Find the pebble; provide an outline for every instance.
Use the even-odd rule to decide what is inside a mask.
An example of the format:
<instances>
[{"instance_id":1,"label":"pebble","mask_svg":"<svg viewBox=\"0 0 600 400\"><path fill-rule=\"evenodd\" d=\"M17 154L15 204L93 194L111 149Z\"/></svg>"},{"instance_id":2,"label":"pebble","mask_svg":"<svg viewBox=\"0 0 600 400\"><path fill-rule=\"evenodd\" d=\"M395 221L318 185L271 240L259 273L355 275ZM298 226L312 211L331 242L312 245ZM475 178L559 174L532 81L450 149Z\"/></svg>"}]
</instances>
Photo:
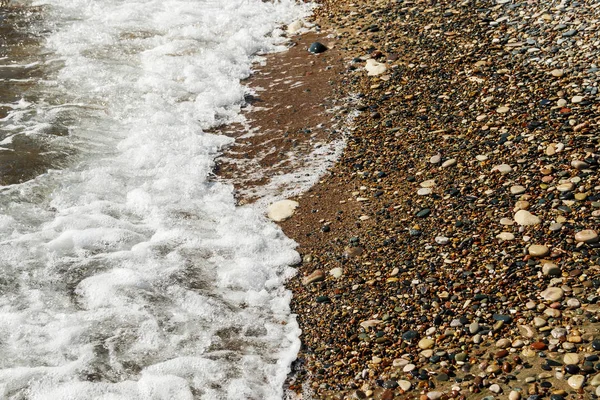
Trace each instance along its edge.
<instances>
[{"instance_id":1,"label":"pebble","mask_svg":"<svg viewBox=\"0 0 600 400\"><path fill-rule=\"evenodd\" d=\"M434 340L427 338L422 338L418 343L418 347L422 349L428 349L432 347L433 347L434 343L435 343Z\"/></svg>"},{"instance_id":2,"label":"pebble","mask_svg":"<svg viewBox=\"0 0 600 400\"><path fill-rule=\"evenodd\" d=\"M575 235L575 239L577 242L590 243L594 243L598 241L598 235L596 231L590 229L586 229L578 232Z\"/></svg>"},{"instance_id":3,"label":"pebble","mask_svg":"<svg viewBox=\"0 0 600 400\"><path fill-rule=\"evenodd\" d=\"M536 244L529 246L528 251L529 254L534 257L541 257L546 256L549 252L550 251L548 247L544 245L541 245Z\"/></svg>"},{"instance_id":4,"label":"pebble","mask_svg":"<svg viewBox=\"0 0 600 400\"><path fill-rule=\"evenodd\" d=\"M564 74L564 70L560 69L555 69L551 71L551 75L555 77L562 77Z\"/></svg>"},{"instance_id":5,"label":"pebble","mask_svg":"<svg viewBox=\"0 0 600 400\"><path fill-rule=\"evenodd\" d=\"M432 164L437 164L441 162L441 154L438 153L430 158L429 162Z\"/></svg>"},{"instance_id":6,"label":"pebble","mask_svg":"<svg viewBox=\"0 0 600 400\"><path fill-rule=\"evenodd\" d=\"M493 393L497 394L501 393L502 389L501 388L498 384L491 384L488 389Z\"/></svg>"},{"instance_id":7,"label":"pebble","mask_svg":"<svg viewBox=\"0 0 600 400\"><path fill-rule=\"evenodd\" d=\"M267 209L267 214L270 219L276 222L280 222L284 221L292 216L299 205L299 203L295 201L289 200L282 200L277 202L270 204Z\"/></svg>"},{"instance_id":8,"label":"pebble","mask_svg":"<svg viewBox=\"0 0 600 400\"><path fill-rule=\"evenodd\" d=\"M568 385L572 388L577 390L581 388L583 386L585 379L586 378L582 375L572 375L567 381Z\"/></svg>"},{"instance_id":9,"label":"pebble","mask_svg":"<svg viewBox=\"0 0 600 400\"><path fill-rule=\"evenodd\" d=\"M509 111L509 107L505 106L501 106L496 109L496 112L501 114L506 113Z\"/></svg>"},{"instance_id":10,"label":"pebble","mask_svg":"<svg viewBox=\"0 0 600 400\"><path fill-rule=\"evenodd\" d=\"M404 391L404 392L408 392L411 389L412 385L410 381L404 380L398 380L397 382L400 389Z\"/></svg>"},{"instance_id":11,"label":"pebble","mask_svg":"<svg viewBox=\"0 0 600 400\"><path fill-rule=\"evenodd\" d=\"M564 294L564 292L561 288L555 287L548 287L547 289L542 292L541 293L542 298L547 301L557 301L563 298Z\"/></svg>"},{"instance_id":12,"label":"pebble","mask_svg":"<svg viewBox=\"0 0 600 400\"><path fill-rule=\"evenodd\" d=\"M576 95L578 96L573 96L571 100L571 102L575 104L580 103L583 101L583 96Z\"/></svg>"},{"instance_id":13,"label":"pebble","mask_svg":"<svg viewBox=\"0 0 600 400\"><path fill-rule=\"evenodd\" d=\"M558 276L561 274L561 270L556 264L552 263L544 263L542 267L542 271L545 276Z\"/></svg>"},{"instance_id":14,"label":"pebble","mask_svg":"<svg viewBox=\"0 0 600 400\"><path fill-rule=\"evenodd\" d=\"M311 44L308 50L310 53L317 54L325 52L327 49L327 47L321 43L319 42L315 42Z\"/></svg>"},{"instance_id":15,"label":"pebble","mask_svg":"<svg viewBox=\"0 0 600 400\"><path fill-rule=\"evenodd\" d=\"M573 364L574 365L578 364L579 362L579 357L577 353L566 353L563 359L563 363L567 365Z\"/></svg>"},{"instance_id":16,"label":"pebble","mask_svg":"<svg viewBox=\"0 0 600 400\"><path fill-rule=\"evenodd\" d=\"M308 285L315 282L323 281L325 278L325 273L321 270L315 270L314 272L307 276L303 279L303 283L304 285Z\"/></svg>"},{"instance_id":17,"label":"pebble","mask_svg":"<svg viewBox=\"0 0 600 400\"><path fill-rule=\"evenodd\" d=\"M337 279L343 276L343 269L339 267L338 267L331 269L329 272L333 277Z\"/></svg>"},{"instance_id":18,"label":"pebble","mask_svg":"<svg viewBox=\"0 0 600 400\"><path fill-rule=\"evenodd\" d=\"M514 218L514 219L516 223L522 226L526 226L537 225L541 223L541 219L538 217L530 213L529 211L525 210L520 210L515 213Z\"/></svg>"},{"instance_id":19,"label":"pebble","mask_svg":"<svg viewBox=\"0 0 600 400\"><path fill-rule=\"evenodd\" d=\"M450 240L448 237L442 236L436 236L435 239L434 239L437 244L443 245L448 244Z\"/></svg>"},{"instance_id":20,"label":"pebble","mask_svg":"<svg viewBox=\"0 0 600 400\"><path fill-rule=\"evenodd\" d=\"M593 386L600 386L600 374L595 374L590 383Z\"/></svg>"},{"instance_id":21,"label":"pebble","mask_svg":"<svg viewBox=\"0 0 600 400\"><path fill-rule=\"evenodd\" d=\"M427 399L432 400L436 400L440 399L443 395L443 392L439 391L431 391L427 393Z\"/></svg>"},{"instance_id":22,"label":"pebble","mask_svg":"<svg viewBox=\"0 0 600 400\"><path fill-rule=\"evenodd\" d=\"M515 235L509 232L502 232L496 236L496 238L502 241L510 241L515 239Z\"/></svg>"},{"instance_id":23,"label":"pebble","mask_svg":"<svg viewBox=\"0 0 600 400\"><path fill-rule=\"evenodd\" d=\"M512 172L513 170L511 166L507 164L501 164L492 168L492 171L496 171L502 174L506 174Z\"/></svg>"},{"instance_id":24,"label":"pebble","mask_svg":"<svg viewBox=\"0 0 600 400\"><path fill-rule=\"evenodd\" d=\"M432 193L432 189L430 188L420 188L417 192L417 194L421 196L424 196L428 195Z\"/></svg>"},{"instance_id":25,"label":"pebble","mask_svg":"<svg viewBox=\"0 0 600 400\"><path fill-rule=\"evenodd\" d=\"M457 162L457 160L453 158L452 158L443 162L441 166L443 168L447 168L456 164Z\"/></svg>"},{"instance_id":26,"label":"pebble","mask_svg":"<svg viewBox=\"0 0 600 400\"><path fill-rule=\"evenodd\" d=\"M385 64L377 62L377 61L373 59L369 59L366 61L365 70L367 71L367 75L370 76L377 76L382 74L386 72L387 68Z\"/></svg>"},{"instance_id":27,"label":"pebble","mask_svg":"<svg viewBox=\"0 0 600 400\"><path fill-rule=\"evenodd\" d=\"M510 190L511 194L516 195L518 195L524 193L526 190L527 189L523 186L519 185L513 185L515 186L511 186Z\"/></svg>"},{"instance_id":28,"label":"pebble","mask_svg":"<svg viewBox=\"0 0 600 400\"><path fill-rule=\"evenodd\" d=\"M508 399L511 400L519 400L521 399L521 395L519 391L513 390L509 393Z\"/></svg>"}]
</instances>

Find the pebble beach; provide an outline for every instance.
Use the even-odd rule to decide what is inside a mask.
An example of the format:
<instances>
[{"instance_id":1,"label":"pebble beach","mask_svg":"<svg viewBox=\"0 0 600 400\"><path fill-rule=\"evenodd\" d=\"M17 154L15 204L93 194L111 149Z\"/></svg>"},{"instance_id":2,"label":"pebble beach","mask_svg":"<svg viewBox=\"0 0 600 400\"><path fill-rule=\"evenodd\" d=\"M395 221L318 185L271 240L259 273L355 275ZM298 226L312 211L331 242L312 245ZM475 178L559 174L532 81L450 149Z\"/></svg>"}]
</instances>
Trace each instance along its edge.
<instances>
[{"instance_id":1,"label":"pebble beach","mask_svg":"<svg viewBox=\"0 0 600 400\"><path fill-rule=\"evenodd\" d=\"M356 114L348 128L347 145L342 157L309 191L294 199L299 205L292 217L280 223L285 233L298 242L302 261L288 286L293 292L292 306L303 332L302 348L287 384L300 398L365 399L592 399L600 397L600 277L600 180L597 172L600 155L598 79L600 75L600 3L589 1L359 1L324 1L313 22L335 42L335 50L343 53L343 64L335 79L336 95L355 99L339 111L339 117Z\"/></svg>"}]
</instances>

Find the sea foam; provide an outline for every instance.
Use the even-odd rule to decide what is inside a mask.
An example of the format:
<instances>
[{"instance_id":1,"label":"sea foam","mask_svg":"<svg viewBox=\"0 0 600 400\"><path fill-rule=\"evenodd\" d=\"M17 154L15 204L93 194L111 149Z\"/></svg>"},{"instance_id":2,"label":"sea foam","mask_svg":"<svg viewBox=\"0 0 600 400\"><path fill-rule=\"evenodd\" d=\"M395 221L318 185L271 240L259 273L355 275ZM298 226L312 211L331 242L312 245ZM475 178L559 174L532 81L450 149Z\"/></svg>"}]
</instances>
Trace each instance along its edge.
<instances>
[{"instance_id":1,"label":"sea foam","mask_svg":"<svg viewBox=\"0 0 600 400\"><path fill-rule=\"evenodd\" d=\"M70 109L69 138L76 155L68 167L50 171L30 181L0 189L0 397L19 399L275 399L283 397L282 385L299 348L299 329L289 309L290 293L282 285L295 271L290 266L299 260L292 241L253 207L236 207L232 187L210 179L215 157L232 139L205 132L216 125L238 121L246 89L239 81L249 75L254 54L282 49L279 25L307 15L310 7L287 0L266 3L260 0L176 1L154 0L43 0L24 4L43 7L46 60L58 68L51 80L44 82L57 108Z\"/></svg>"}]
</instances>

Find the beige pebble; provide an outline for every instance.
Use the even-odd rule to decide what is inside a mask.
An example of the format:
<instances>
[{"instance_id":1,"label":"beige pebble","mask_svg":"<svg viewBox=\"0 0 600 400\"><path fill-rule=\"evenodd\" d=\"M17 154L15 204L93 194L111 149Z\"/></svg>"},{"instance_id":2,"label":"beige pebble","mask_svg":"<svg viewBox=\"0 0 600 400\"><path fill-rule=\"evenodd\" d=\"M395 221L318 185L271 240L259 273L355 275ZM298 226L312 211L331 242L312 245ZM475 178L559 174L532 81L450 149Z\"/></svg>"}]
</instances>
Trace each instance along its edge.
<instances>
[{"instance_id":1,"label":"beige pebble","mask_svg":"<svg viewBox=\"0 0 600 400\"><path fill-rule=\"evenodd\" d=\"M534 244L530 246L529 245L528 252L529 254L534 257L541 257L546 256L549 252L549 248L544 245Z\"/></svg>"}]
</instances>

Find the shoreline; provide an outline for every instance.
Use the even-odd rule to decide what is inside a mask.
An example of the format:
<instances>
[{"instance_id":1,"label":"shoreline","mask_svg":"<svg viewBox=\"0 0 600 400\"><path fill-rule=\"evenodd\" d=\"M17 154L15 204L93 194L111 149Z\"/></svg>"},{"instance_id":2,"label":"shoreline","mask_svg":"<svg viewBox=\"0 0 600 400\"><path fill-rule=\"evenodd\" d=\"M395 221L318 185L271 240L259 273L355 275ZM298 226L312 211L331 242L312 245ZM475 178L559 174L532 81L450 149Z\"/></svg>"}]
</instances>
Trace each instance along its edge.
<instances>
[{"instance_id":1,"label":"shoreline","mask_svg":"<svg viewBox=\"0 0 600 400\"><path fill-rule=\"evenodd\" d=\"M339 77L342 93L358 93L360 104L350 106L359 112L342 157L314 186L296 199L300 205L293 216L280 224L285 234L296 241L303 261L288 287L293 293L292 308L303 331L297 373L289 388L300 391L306 382L316 398L435 399L593 399L600 395L600 295L600 246L598 240L600 213L598 82L600 73L594 62L600 54L596 39L598 10L587 0L577 6L528 3L515 6L509 2L380 2L360 0L348 5L333 1L317 12L316 21L335 34L342 63Z\"/></svg>"}]
</instances>

